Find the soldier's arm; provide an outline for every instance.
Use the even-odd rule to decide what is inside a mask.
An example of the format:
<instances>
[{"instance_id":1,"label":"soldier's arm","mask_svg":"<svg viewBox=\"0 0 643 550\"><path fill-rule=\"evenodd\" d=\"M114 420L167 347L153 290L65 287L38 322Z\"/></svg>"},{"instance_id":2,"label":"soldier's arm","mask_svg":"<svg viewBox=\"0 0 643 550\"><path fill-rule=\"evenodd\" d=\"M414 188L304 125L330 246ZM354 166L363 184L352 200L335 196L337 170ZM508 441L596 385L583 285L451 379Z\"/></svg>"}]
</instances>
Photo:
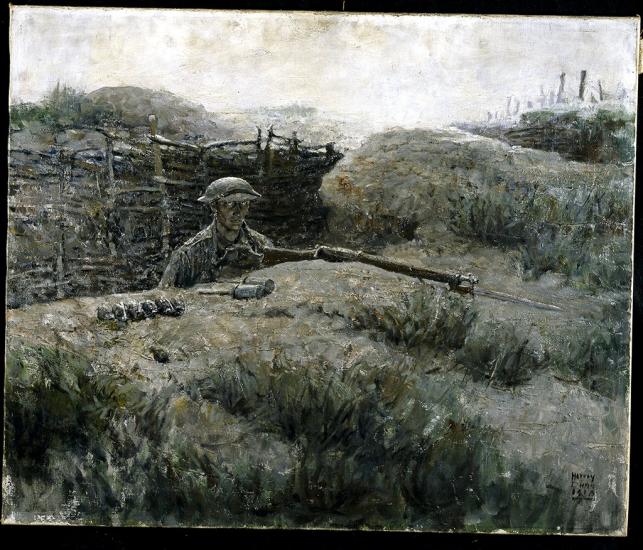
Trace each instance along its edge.
<instances>
[{"instance_id":1,"label":"soldier's arm","mask_svg":"<svg viewBox=\"0 0 643 550\"><path fill-rule=\"evenodd\" d=\"M189 259L185 251L180 248L172 253L170 260L157 287L160 288L165 288L185 286L185 282L189 277L190 264Z\"/></svg>"}]
</instances>

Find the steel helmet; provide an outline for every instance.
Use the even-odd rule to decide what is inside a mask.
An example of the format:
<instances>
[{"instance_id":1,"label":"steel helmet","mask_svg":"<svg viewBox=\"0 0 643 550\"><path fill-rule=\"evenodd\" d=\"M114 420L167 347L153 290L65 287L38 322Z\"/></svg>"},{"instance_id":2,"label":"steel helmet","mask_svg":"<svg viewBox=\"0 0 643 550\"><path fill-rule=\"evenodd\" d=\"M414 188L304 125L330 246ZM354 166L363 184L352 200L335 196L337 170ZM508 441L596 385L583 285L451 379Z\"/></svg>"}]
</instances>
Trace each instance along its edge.
<instances>
[{"instance_id":1,"label":"steel helmet","mask_svg":"<svg viewBox=\"0 0 643 550\"><path fill-rule=\"evenodd\" d=\"M198 198L198 202L211 203L223 199L227 201L246 201L255 200L261 197L246 180L236 177L224 177L211 182L202 196Z\"/></svg>"}]
</instances>

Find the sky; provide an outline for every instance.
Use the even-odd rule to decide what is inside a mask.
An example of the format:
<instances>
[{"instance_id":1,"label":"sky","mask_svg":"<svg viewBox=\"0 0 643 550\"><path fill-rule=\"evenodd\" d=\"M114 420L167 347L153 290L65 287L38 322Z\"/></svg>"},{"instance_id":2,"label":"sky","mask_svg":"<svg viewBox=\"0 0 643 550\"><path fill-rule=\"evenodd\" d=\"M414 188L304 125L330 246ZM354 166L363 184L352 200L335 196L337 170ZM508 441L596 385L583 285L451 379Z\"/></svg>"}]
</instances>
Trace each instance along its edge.
<instances>
[{"instance_id":1,"label":"sky","mask_svg":"<svg viewBox=\"0 0 643 550\"><path fill-rule=\"evenodd\" d=\"M637 76L638 21L634 19L546 18L541 17L411 16L266 12L109 9L93 8L12 7L10 33L10 103L40 100L58 81L88 92L104 86L130 85L169 91L217 112L297 103L346 116L366 118L376 125L439 126L458 121L486 119L487 111L503 111L509 95L524 102L536 99L541 89L557 91L560 72L567 73L567 90L576 93L581 69L587 70L589 89L593 91L599 78L604 90L614 92L620 87L635 99Z\"/></svg>"}]
</instances>

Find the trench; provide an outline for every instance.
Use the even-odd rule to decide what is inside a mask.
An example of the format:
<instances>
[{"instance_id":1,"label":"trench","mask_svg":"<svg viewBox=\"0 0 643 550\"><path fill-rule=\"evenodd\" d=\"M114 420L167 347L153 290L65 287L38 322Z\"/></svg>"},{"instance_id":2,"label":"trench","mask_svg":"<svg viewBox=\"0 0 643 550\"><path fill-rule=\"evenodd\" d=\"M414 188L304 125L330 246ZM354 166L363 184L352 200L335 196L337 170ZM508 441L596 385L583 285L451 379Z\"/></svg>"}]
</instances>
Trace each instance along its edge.
<instances>
[{"instance_id":1,"label":"trench","mask_svg":"<svg viewBox=\"0 0 643 550\"><path fill-rule=\"evenodd\" d=\"M247 179L263 196L249 212L248 223L252 228L267 235L279 246L307 246L317 243L324 230L326 211L318 192L323 178L343 156L331 146L307 147L272 134L265 140L227 142L223 145L201 147L186 143L155 143L146 135L130 131L85 130L79 140L71 141L60 135L54 137L54 144L46 148L35 143L33 148L11 148L9 161L7 306L12 308L74 296L87 296L143 290L156 286L173 250L211 222L209 209L197 201L209 182L217 178L234 175Z\"/></svg>"}]
</instances>

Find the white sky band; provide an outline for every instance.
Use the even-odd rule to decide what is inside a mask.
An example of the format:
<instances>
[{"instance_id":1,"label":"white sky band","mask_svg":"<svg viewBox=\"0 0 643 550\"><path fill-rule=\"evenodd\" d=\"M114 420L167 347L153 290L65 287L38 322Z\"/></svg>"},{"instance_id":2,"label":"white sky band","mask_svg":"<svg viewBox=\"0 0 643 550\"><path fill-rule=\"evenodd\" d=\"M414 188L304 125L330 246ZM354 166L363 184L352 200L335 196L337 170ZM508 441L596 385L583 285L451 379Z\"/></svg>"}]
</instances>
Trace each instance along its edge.
<instances>
[{"instance_id":1,"label":"white sky band","mask_svg":"<svg viewBox=\"0 0 643 550\"><path fill-rule=\"evenodd\" d=\"M429 126L485 118L487 111L503 110L507 95L536 98L543 84L545 91L557 89L559 73L567 73L567 89L573 93L578 86L580 70L587 70L589 86L600 78L603 89L613 92L620 86L635 101L638 24L635 18L616 19L517 17L351 15L274 12L194 11L84 8L13 7L10 34L11 62L10 102L40 100L58 81L86 91L106 86L132 85L169 91L201 104L213 112L298 103L341 114L366 117L376 126Z\"/></svg>"}]
</instances>

